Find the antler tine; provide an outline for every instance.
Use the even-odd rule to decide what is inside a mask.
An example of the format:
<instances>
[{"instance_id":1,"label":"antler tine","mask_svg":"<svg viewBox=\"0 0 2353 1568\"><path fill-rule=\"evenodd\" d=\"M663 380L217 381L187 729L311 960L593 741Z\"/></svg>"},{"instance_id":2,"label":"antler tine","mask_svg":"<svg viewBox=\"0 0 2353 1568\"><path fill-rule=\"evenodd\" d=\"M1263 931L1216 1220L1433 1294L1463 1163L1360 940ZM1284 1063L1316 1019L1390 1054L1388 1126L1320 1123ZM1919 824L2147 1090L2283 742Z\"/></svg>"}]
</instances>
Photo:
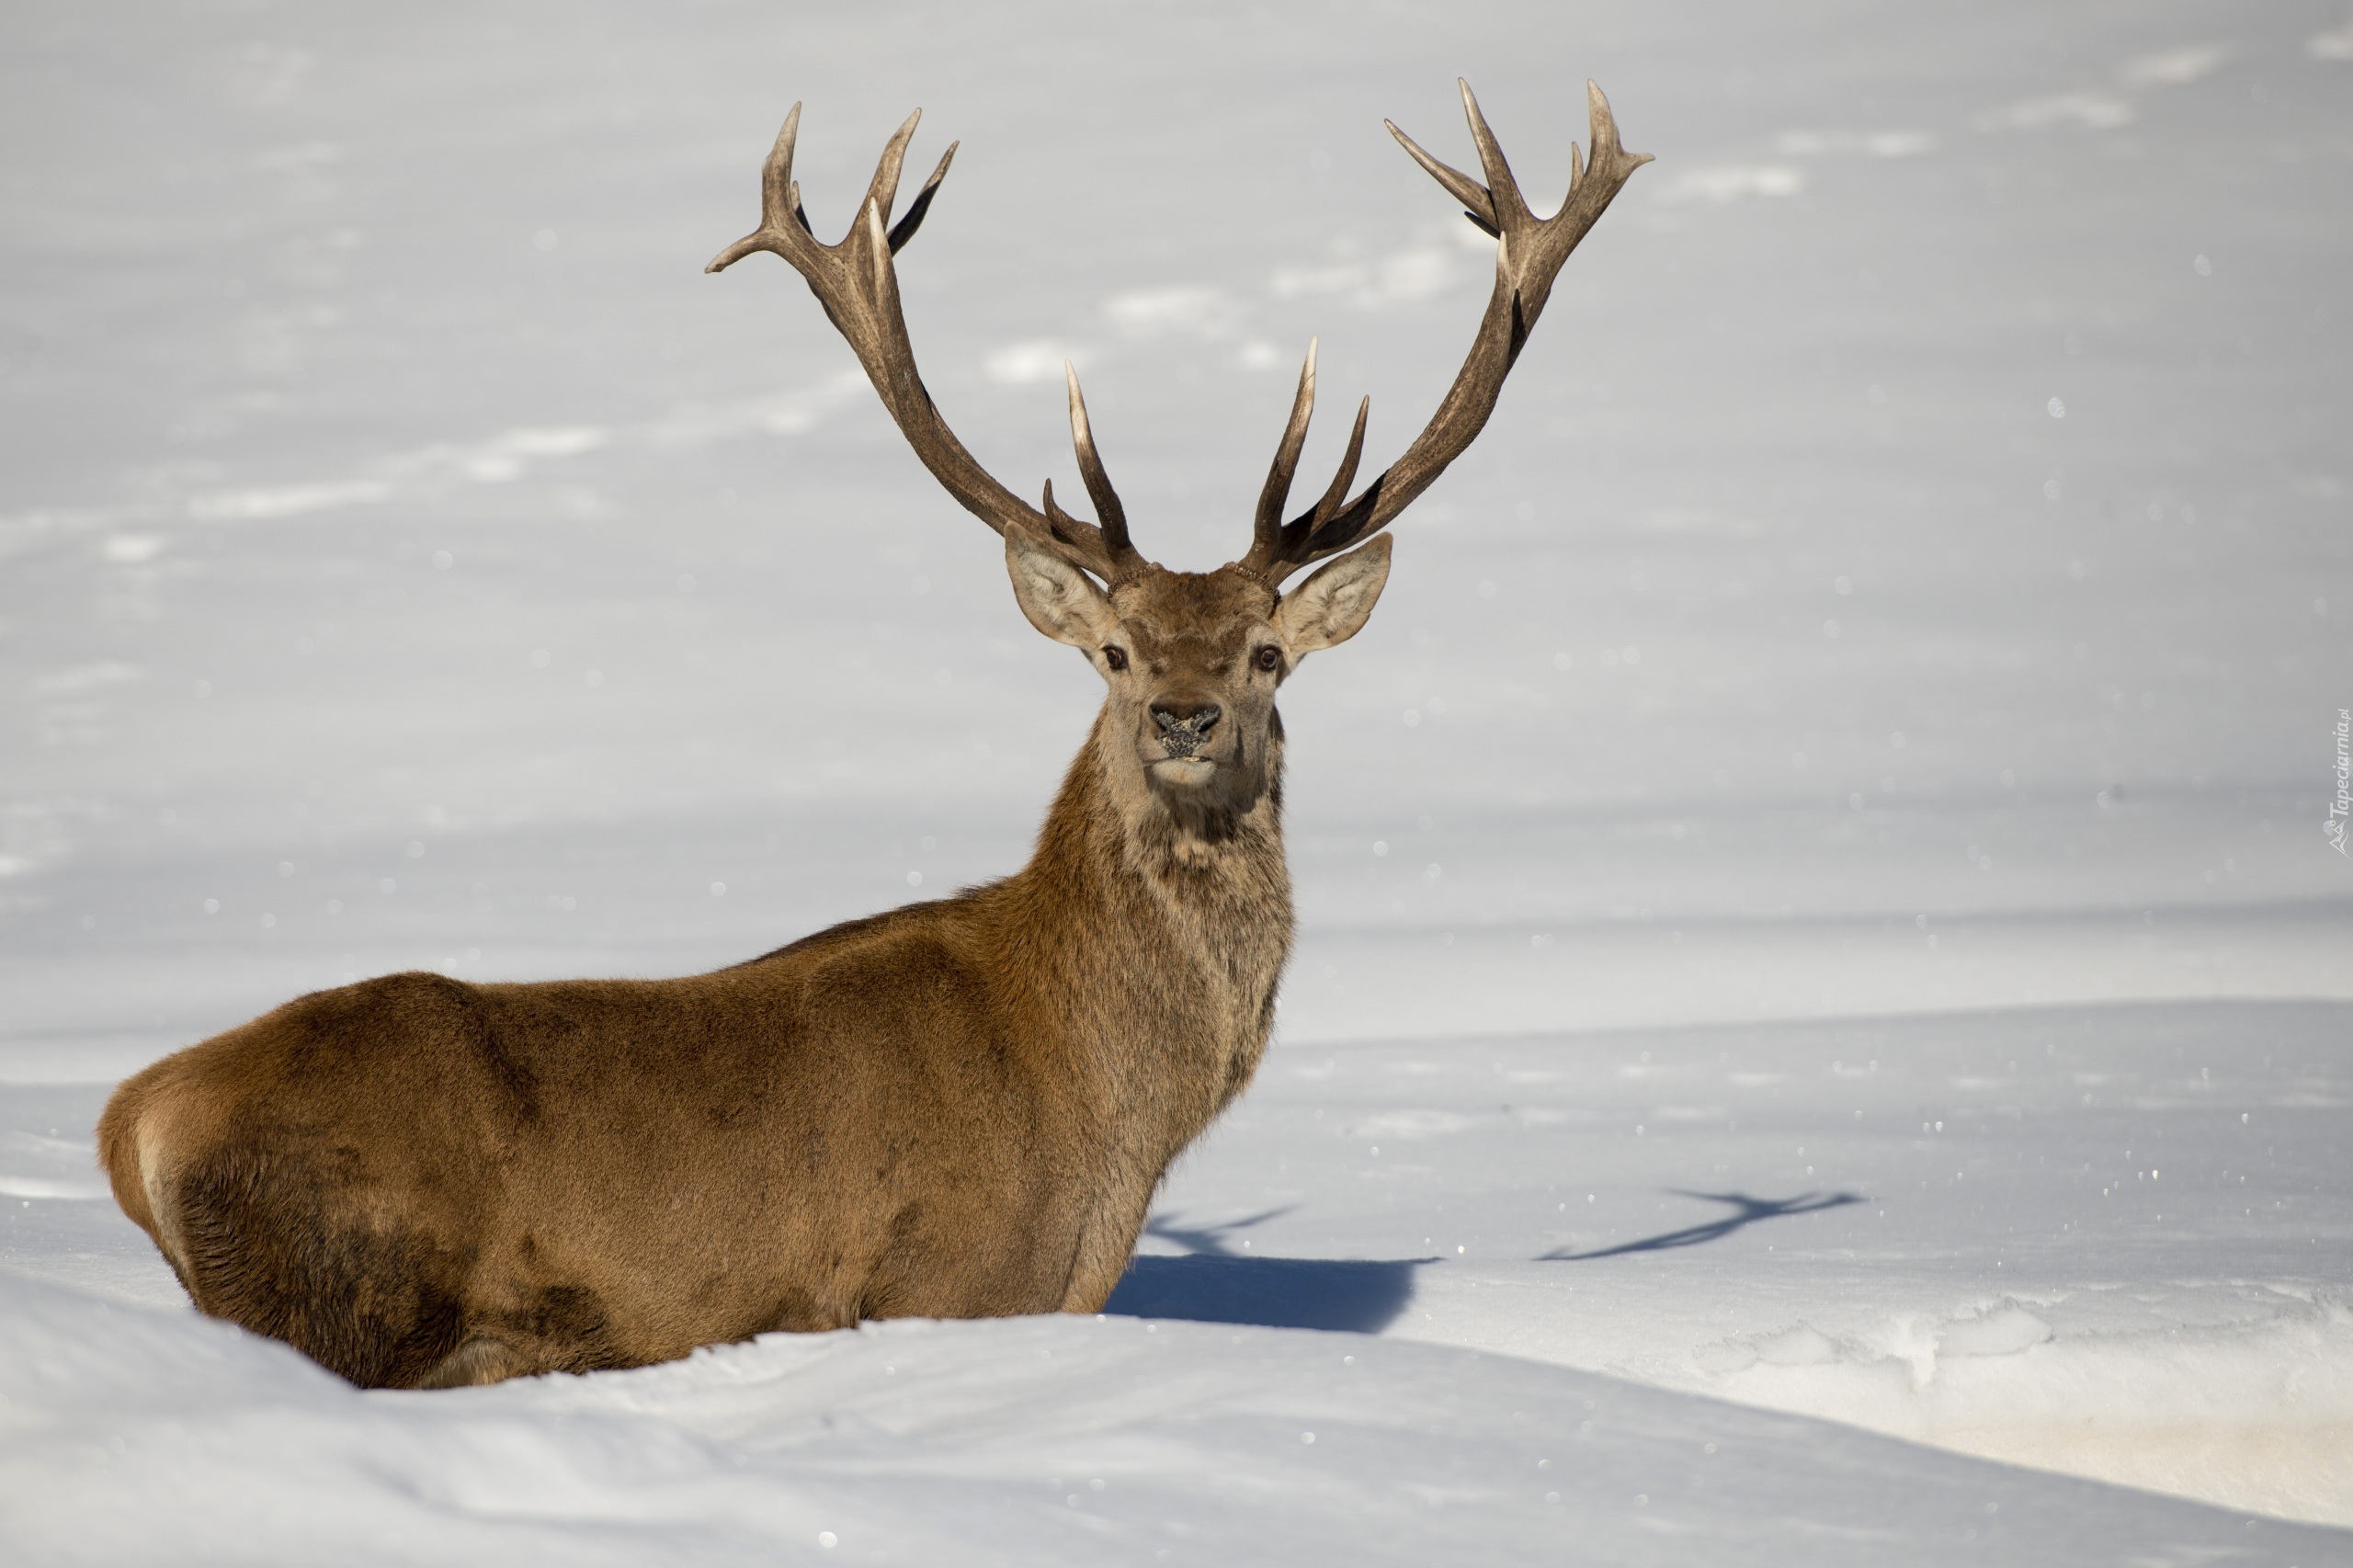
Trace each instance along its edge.
<instances>
[{"instance_id":1,"label":"antler tine","mask_svg":"<svg viewBox=\"0 0 2353 1568\"><path fill-rule=\"evenodd\" d=\"M1281 561L1285 530L1281 514L1294 478L1313 409L1318 339L1311 339L1287 424L1256 509L1252 548L1240 564L1255 574Z\"/></svg>"},{"instance_id":2,"label":"antler tine","mask_svg":"<svg viewBox=\"0 0 2353 1568\"><path fill-rule=\"evenodd\" d=\"M799 208L798 186L790 176L802 105L796 103L790 109L762 169L762 222L757 229L722 250L705 268L707 274L722 271L752 252L764 249L793 260L795 216ZM798 217L797 225L802 235L809 233L805 216Z\"/></svg>"},{"instance_id":3,"label":"antler tine","mask_svg":"<svg viewBox=\"0 0 2353 1568\"><path fill-rule=\"evenodd\" d=\"M1333 481L1313 506L1283 527L1275 560L1280 563L1303 559L1315 549L1315 537L1338 511L1356 475L1361 457L1370 408L1370 396L1360 399L1346 450ZM1292 568L1283 564L1271 574L1276 583Z\"/></svg>"},{"instance_id":4,"label":"antler tine","mask_svg":"<svg viewBox=\"0 0 2353 1568\"><path fill-rule=\"evenodd\" d=\"M1606 172L1613 189L1640 167L1654 161L1654 154L1626 152L1608 101L1597 83L1587 80L1590 154L1586 172L1596 174Z\"/></svg>"},{"instance_id":5,"label":"antler tine","mask_svg":"<svg viewBox=\"0 0 2353 1568\"><path fill-rule=\"evenodd\" d=\"M1051 477L1044 483L1042 503L1049 538L1068 548L1073 561L1103 577L1107 584L1115 580L1115 573L1108 567L1108 551L1104 548L1101 529L1067 513L1055 502Z\"/></svg>"},{"instance_id":6,"label":"antler tine","mask_svg":"<svg viewBox=\"0 0 2353 1568\"><path fill-rule=\"evenodd\" d=\"M791 175L802 104L794 103L763 166L763 227L782 229L784 216L798 204L797 188Z\"/></svg>"},{"instance_id":7,"label":"antler tine","mask_svg":"<svg viewBox=\"0 0 2353 1568\"><path fill-rule=\"evenodd\" d=\"M888 238L890 250L894 256L909 242L919 228L961 143L951 142L904 216L891 230Z\"/></svg>"},{"instance_id":8,"label":"antler tine","mask_svg":"<svg viewBox=\"0 0 2353 1568\"><path fill-rule=\"evenodd\" d=\"M1131 543L1124 509L1109 480L1096 446L1074 366L1066 359L1065 369L1072 437L1084 483L1099 517L1098 530L1104 551L1120 575L1124 576L1146 564Z\"/></svg>"},{"instance_id":9,"label":"antler tine","mask_svg":"<svg viewBox=\"0 0 2353 1568\"><path fill-rule=\"evenodd\" d=\"M1529 215L1506 159L1489 127L1466 79L1457 78L1469 127L1485 175L1493 214L1499 227L1508 227L1513 218Z\"/></svg>"},{"instance_id":10,"label":"antler tine","mask_svg":"<svg viewBox=\"0 0 2353 1568\"><path fill-rule=\"evenodd\" d=\"M879 160L866 199L878 208L884 222L888 223L893 206L906 151L922 116L921 108L912 112L892 135Z\"/></svg>"},{"instance_id":11,"label":"antler tine","mask_svg":"<svg viewBox=\"0 0 2353 1568\"><path fill-rule=\"evenodd\" d=\"M1370 400L1369 396L1361 399L1343 460L1327 491L1310 512L1290 525L1310 532L1326 521L1337 510L1353 481L1360 460L1369 415Z\"/></svg>"},{"instance_id":12,"label":"antler tine","mask_svg":"<svg viewBox=\"0 0 2353 1568\"><path fill-rule=\"evenodd\" d=\"M1384 119L1383 125L1415 161L1465 207L1465 216L1491 236L1499 233L1490 195L1485 187L1427 153L1393 122Z\"/></svg>"},{"instance_id":13,"label":"antler tine","mask_svg":"<svg viewBox=\"0 0 2353 1568\"><path fill-rule=\"evenodd\" d=\"M1597 167L1606 161L1625 175L1654 160L1654 154L1627 153L1623 148L1610 106L1597 83L1588 78L1589 129L1593 153L1591 163Z\"/></svg>"}]
</instances>

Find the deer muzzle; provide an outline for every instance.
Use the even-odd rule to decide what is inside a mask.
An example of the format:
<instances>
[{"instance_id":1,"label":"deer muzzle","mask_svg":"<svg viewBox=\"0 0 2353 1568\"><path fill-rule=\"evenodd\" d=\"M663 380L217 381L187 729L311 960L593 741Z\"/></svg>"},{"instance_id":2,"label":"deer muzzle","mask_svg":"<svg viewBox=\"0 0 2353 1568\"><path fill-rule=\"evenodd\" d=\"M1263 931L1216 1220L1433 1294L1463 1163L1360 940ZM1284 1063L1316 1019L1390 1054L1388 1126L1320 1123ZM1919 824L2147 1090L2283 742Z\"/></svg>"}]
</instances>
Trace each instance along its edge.
<instances>
[{"instance_id":1,"label":"deer muzzle","mask_svg":"<svg viewBox=\"0 0 2353 1568\"><path fill-rule=\"evenodd\" d=\"M1150 712L1167 759L1175 760L1197 757L1209 743L1211 732L1222 716L1222 709L1213 702L1170 699L1153 704Z\"/></svg>"}]
</instances>

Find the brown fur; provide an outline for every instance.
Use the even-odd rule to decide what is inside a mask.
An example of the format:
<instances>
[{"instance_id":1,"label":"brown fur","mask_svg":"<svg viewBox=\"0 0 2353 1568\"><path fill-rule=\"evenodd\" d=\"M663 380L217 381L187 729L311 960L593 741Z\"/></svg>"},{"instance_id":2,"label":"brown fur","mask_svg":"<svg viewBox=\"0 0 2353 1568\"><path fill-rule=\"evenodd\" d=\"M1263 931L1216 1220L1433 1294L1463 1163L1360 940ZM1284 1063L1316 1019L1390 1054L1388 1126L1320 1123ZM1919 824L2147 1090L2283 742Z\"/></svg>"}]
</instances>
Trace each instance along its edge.
<instances>
[{"instance_id":1,"label":"brown fur","mask_svg":"<svg viewBox=\"0 0 2353 1568\"><path fill-rule=\"evenodd\" d=\"M309 995L148 1067L118 1088L98 1127L100 1153L124 1211L152 1234L200 1310L283 1339L363 1386L429 1386L653 1362L766 1331L825 1329L894 1315L970 1316L1098 1309L1121 1275L1154 1190L1171 1162L1247 1084L1265 1049L1293 921L1280 825L1281 734L1273 690L1303 652L1352 635L1386 569L1386 540L1347 576L1362 605L1333 612L1313 579L1286 600L1231 569L1195 577L1154 570L1105 596L1085 581L1042 610L1018 568L1036 540L1013 540L1017 592L1040 628L1087 649L1111 695L1058 793L1028 867L997 883L832 928L742 965L687 979L483 985L406 972ZM1214 765L1207 781L1173 755L1152 711L1173 698L1224 710L1194 756ZM1260 671L1252 655L1272 644L1280 666Z\"/></svg>"}]
</instances>

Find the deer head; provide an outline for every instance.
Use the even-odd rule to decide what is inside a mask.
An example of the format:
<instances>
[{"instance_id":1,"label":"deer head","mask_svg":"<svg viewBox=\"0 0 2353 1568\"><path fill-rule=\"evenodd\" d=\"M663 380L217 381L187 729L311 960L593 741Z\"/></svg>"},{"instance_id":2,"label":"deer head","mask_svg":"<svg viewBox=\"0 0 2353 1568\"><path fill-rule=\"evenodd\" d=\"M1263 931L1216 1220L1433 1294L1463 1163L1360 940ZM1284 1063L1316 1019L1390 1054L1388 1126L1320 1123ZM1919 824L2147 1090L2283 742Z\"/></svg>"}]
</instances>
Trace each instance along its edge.
<instances>
[{"instance_id":1,"label":"deer head","mask_svg":"<svg viewBox=\"0 0 2353 1568\"><path fill-rule=\"evenodd\" d=\"M1558 213L1540 220L1529 210L1467 84L1459 84L1484 184L1437 161L1390 123L1391 133L1496 243L1495 288L1470 353L1433 419L1390 467L1351 496L1365 437L1370 400L1360 402L1340 470L1313 507L1286 522L1283 515L1315 401L1315 347L1311 343L1287 426L1256 509L1251 546L1241 558L1207 574L1171 571L1142 556L1097 451L1075 373L1066 367L1070 422L1079 469L1098 520L1090 524L1063 510L1048 483L1034 509L983 471L942 420L918 374L898 298L893 257L919 228L957 151L952 143L902 218L891 222L903 163L921 114L911 115L888 142L851 231L834 246L814 240L791 171L801 108L791 109L764 169L762 224L709 264L714 273L757 249L775 252L799 271L851 347L914 451L955 499L1003 536L1017 601L1037 630L1084 653L1108 687L1106 733L1155 796L1186 811L1247 809L1270 787L1280 733L1273 693L1307 653L1345 642L1365 625L1389 574L1391 540L1381 532L1479 434L1565 259L1646 155L1624 152L1604 95L1588 82L1592 159L1587 165L1572 144L1569 192ZM1288 594L1283 582L1317 561L1325 563Z\"/></svg>"},{"instance_id":2,"label":"deer head","mask_svg":"<svg viewBox=\"0 0 2353 1568\"><path fill-rule=\"evenodd\" d=\"M1306 653L1344 642L1366 623L1388 574L1391 542L1384 535L1331 562L1287 595L1233 565L1208 574L1178 573L1148 562L1102 587L1067 558L1052 538L1017 521L1006 528L1007 563L1020 608L1041 633L1084 652L1108 686L1105 735L1120 756L1130 752L1147 786L1185 813L1247 811L1271 784L1280 732L1273 706L1276 689Z\"/></svg>"}]
</instances>

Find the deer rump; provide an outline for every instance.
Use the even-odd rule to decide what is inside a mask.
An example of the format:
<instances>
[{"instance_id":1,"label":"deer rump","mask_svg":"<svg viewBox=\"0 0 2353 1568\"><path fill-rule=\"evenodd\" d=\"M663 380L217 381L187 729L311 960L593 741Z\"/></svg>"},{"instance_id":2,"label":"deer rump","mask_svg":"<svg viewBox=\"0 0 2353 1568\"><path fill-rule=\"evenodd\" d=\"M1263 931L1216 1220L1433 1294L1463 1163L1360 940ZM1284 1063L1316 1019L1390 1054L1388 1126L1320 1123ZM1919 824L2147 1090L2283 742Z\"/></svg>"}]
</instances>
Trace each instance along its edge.
<instances>
[{"instance_id":1,"label":"deer rump","mask_svg":"<svg viewBox=\"0 0 2353 1568\"><path fill-rule=\"evenodd\" d=\"M100 1125L101 1150L123 1208L153 1235L199 1309L284 1340L361 1386L435 1386L549 1369L581 1370L645 1364L769 1330L824 1329L892 1315L976 1316L1098 1308L1108 1283L1076 1280L1083 1240L1123 1161L1101 1158L1111 1111L1049 1066L1056 1022L1035 1017L969 952L983 899L915 907L827 932L748 965L682 981L474 985L427 973L397 974L308 996L144 1070L119 1089Z\"/></svg>"},{"instance_id":2,"label":"deer rump","mask_svg":"<svg viewBox=\"0 0 2353 1568\"><path fill-rule=\"evenodd\" d=\"M684 980L483 985L409 972L311 995L147 1068L118 1089L99 1123L99 1148L122 1209L152 1235L200 1310L287 1341L359 1385L418 1387L642 1364L768 1330L817 1330L892 1315L978 1316L1099 1309L1124 1271L1151 1197L1172 1160L1247 1085L1266 1048L1293 921L1281 826L1282 732L1274 696L1304 656L1349 640L1369 618L1390 572L1388 524L1478 436L1567 257L1646 156L1624 151L1605 99L1588 82L1592 160L1571 148L1569 194L1550 219L1532 214L1466 84L1462 97L1483 184L1392 133L1496 244L1495 286L1463 367L1435 415L1392 464L1350 497L1368 420L1361 403L1337 475L1308 512L1282 517L1315 401L1312 344L1244 557L1209 573L1172 573L1138 551L1095 443L1074 371L1066 387L1075 456L1098 522L1025 504L979 467L923 388L899 303L893 257L915 233L950 165L953 144L895 226L891 217L914 117L892 138L847 236L817 242L790 175L801 108L792 109L763 170L761 227L721 254L712 272L761 250L786 260L814 291L911 446L949 494L1001 536L1017 603L1039 631L1084 653L1108 694L1024 869L985 888L836 927L741 966Z\"/></svg>"}]
</instances>

